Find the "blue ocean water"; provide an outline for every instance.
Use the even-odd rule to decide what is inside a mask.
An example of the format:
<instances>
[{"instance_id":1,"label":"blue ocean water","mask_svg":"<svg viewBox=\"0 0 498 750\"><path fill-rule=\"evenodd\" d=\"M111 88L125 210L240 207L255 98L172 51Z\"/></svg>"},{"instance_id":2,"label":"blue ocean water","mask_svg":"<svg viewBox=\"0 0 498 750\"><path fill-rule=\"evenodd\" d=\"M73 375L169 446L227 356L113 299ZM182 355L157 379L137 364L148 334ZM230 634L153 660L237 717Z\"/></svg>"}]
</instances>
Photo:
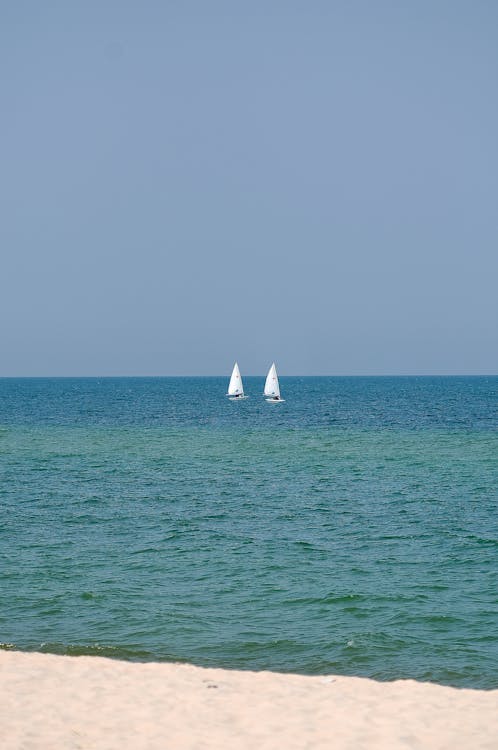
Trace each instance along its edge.
<instances>
[{"instance_id":1,"label":"blue ocean water","mask_svg":"<svg viewBox=\"0 0 498 750\"><path fill-rule=\"evenodd\" d=\"M0 637L3 647L76 654L89 653L141 660L172 660L237 668L364 675L380 679L409 678L480 688L498 687L498 377L303 378L280 378L285 404L267 404L261 396L264 378L244 378L249 400L233 403L224 397L229 378L0 379Z\"/></svg>"}]
</instances>

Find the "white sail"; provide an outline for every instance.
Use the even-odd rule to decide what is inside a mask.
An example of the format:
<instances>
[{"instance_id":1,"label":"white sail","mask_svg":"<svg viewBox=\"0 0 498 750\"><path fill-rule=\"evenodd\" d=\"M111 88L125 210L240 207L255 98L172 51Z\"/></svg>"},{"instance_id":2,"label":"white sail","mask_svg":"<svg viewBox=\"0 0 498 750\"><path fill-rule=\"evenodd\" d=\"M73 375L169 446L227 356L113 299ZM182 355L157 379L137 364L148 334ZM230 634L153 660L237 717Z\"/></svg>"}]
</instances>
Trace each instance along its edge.
<instances>
[{"instance_id":1,"label":"white sail","mask_svg":"<svg viewBox=\"0 0 498 750\"><path fill-rule=\"evenodd\" d=\"M280 391L278 378L276 370L275 364L273 363L268 373L265 384L264 391L264 396L267 397L280 399Z\"/></svg>"},{"instance_id":2,"label":"white sail","mask_svg":"<svg viewBox=\"0 0 498 750\"><path fill-rule=\"evenodd\" d=\"M239 364L235 363L230 380L227 395L230 396L244 396L243 384L238 365Z\"/></svg>"}]
</instances>

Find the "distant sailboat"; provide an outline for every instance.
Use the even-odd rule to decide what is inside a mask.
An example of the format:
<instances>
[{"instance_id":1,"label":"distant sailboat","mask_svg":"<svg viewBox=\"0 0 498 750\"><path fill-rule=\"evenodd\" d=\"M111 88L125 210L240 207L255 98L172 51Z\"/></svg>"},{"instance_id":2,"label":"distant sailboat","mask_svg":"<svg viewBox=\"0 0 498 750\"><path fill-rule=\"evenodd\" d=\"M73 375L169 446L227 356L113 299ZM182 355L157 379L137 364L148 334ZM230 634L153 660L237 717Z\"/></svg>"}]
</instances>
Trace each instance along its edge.
<instances>
[{"instance_id":1,"label":"distant sailboat","mask_svg":"<svg viewBox=\"0 0 498 750\"><path fill-rule=\"evenodd\" d=\"M268 373L265 384L264 391L264 396L267 402L271 403L282 402L285 400L280 397L280 390L278 378L276 370L275 363L273 363Z\"/></svg>"},{"instance_id":2,"label":"distant sailboat","mask_svg":"<svg viewBox=\"0 0 498 750\"><path fill-rule=\"evenodd\" d=\"M244 394L243 385L242 380L237 362L236 362L233 369L229 384L227 396L232 400L242 400L248 398Z\"/></svg>"}]
</instances>

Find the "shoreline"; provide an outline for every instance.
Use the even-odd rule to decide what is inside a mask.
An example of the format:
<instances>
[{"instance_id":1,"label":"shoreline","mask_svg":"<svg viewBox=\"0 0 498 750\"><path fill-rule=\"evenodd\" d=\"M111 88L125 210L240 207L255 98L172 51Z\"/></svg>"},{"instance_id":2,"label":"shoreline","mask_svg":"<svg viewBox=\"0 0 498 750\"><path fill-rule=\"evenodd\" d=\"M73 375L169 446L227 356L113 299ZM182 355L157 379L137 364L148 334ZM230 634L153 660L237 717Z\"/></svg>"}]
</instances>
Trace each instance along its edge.
<instances>
[{"instance_id":1,"label":"shoreline","mask_svg":"<svg viewBox=\"0 0 498 750\"><path fill-rule=\"evenodd\" d=\"M63 656L33 652L0 651L0 714L3 750L60 750L68 748L150 750L163 749L184 750L224 748L253 749L319 750L332 747L338 750L418 748L426 750L495 748L498 736L498 691L449 687L407 680L380 683L368 678L344 676L309 676L283 673L236 671L172 663L134 663L96 656Z\"/></svg>"}]
</instances>

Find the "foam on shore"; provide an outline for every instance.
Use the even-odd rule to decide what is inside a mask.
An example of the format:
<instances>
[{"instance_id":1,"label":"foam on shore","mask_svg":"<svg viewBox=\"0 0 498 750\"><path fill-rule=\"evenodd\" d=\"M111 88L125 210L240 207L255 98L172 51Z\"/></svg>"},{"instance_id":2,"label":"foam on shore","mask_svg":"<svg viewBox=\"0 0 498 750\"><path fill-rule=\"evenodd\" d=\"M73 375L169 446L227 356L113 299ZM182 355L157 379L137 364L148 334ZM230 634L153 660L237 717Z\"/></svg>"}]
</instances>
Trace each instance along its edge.
<instances>
[{"instance_id":1,"label":"foam on shore","mask_svg":"<svg viewBox=\"0 0 498 750\"><path fill-rule=\"evenodd\" d=\"M322 750L418 748L426 750L496 748L498 740L498 690L484 691L452 688L407 680L385 683L362 678L335 676L307 676L208 669L179 664L122 662L98 657L70 657L34 653L0 652L0 721L3 750L54 750L80 748L91 750L175 750L248 749Z\"/></svg>"}]
</instances>

